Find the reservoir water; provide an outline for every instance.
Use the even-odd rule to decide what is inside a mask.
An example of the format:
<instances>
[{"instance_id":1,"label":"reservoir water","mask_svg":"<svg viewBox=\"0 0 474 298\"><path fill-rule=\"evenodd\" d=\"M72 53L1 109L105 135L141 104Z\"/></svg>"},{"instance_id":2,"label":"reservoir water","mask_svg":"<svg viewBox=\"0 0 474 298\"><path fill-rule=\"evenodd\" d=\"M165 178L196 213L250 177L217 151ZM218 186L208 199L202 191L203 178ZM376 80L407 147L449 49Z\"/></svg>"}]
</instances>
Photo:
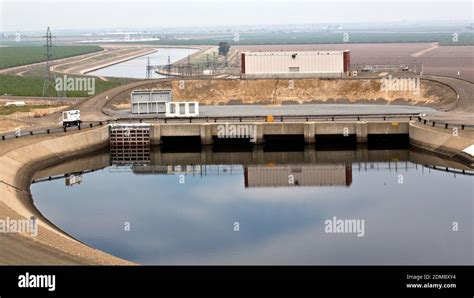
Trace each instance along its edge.
<instances>
[{"instance_id":1,"label":"reservoir water","mask_svg":"<svg viewBox=\"0 0 474 298\"><path fill-rule=\"evenodd\" d=\"M318 151L313 148L285 151L262 149L239 150L201 149L180 152L156 149L121 152L102 151L44 169L37 174L31 188L35 204L45 217L69 234L91 246L125 259L142 264L253 264L360 265L405 264L418 265L473 264L473 171L458 163L408 149L392 150L369 150L365 148L350 150Z\"/></svg>"},{"instance_id":2,"label":"reservoir water","mask_svg":"<svg viewBox=\"0 0 474 298\"><path fill-rule=\"evenodd\" d=\"M133 78L146 78L146 66L149 57L151 65L168 65L168 55L170 58L170 62L172 63L184 58L198 51L198 49L184 48L157 48L158 52L143 56L110 66L88 73L90 75L114 77ZM165 77L154 73L153 78Z\"/></svg>"}]
</instances>

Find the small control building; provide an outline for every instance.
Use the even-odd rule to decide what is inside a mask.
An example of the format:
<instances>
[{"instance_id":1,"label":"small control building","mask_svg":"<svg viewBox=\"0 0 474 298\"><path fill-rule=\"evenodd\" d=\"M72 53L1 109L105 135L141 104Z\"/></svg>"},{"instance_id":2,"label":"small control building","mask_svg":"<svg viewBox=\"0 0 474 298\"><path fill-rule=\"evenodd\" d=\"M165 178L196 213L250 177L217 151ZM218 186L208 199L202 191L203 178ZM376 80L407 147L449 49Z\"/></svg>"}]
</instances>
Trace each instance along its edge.
<instances>
[{"instance_id":1,"label":"small control building","mask_svg":"<svg viewBox=\"0 0 474 298\"><path fill-rule=\"evenodd\" d=\"M153 90L133 90L131 94L131 110L132 114L165 114L166 110L166 103L171 102L172 100L172 90L167 89L163 90L151 89Z\"/></svg>"}]
</instances>

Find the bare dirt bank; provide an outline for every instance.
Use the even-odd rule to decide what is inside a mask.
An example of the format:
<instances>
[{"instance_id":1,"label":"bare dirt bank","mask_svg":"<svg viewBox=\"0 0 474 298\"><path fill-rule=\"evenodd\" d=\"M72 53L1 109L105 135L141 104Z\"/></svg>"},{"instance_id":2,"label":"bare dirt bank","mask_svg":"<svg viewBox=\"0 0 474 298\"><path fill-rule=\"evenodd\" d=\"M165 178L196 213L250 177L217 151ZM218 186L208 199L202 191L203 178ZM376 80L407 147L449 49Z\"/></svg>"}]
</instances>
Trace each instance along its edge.
<instances>
[{"instance_id":1,"label":"bare dirt bank","mask_svg":"<svg viewBox=\"0 0 474 298\"><path fill-rule=\"evenodd\" d=\"M383 91L381 79L333 79L329 80L319 79L257 79L253 80L233 79L204 79L184 80L174 79L167 81L159 81L141 86L141 89L158 88L156 89L169 88L173 89L173 101L197 101L203 104L213 105L220 104L292 104L315 103L367 103L390 104L425 105L440 107L451 105L456 101L456 93L446 85L433 81L421 80L420 92L406 91ZM123 93L112 100L113 105L123 107L129 103L129 93Z\"/></svg>"}]
</instances>

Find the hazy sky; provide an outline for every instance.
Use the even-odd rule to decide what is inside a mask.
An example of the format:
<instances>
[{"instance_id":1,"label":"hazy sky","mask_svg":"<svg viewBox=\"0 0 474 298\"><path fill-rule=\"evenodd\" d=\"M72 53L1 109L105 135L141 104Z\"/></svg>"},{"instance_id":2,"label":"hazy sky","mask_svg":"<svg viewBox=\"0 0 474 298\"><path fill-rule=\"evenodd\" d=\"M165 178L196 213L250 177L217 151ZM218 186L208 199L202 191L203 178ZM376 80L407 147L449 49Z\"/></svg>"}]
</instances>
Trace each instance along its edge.
<instances>
[{"instance_id":1,"label":"hazy sky","mask_svg":"<svg viewBox=\"0 0 474 298\"><path fill-rule=\"evenodd\" d=\"M366 1L362 2L345 0L321 1L285 1L249 0L191 1L176 0L172 1L144 1L64 0L60 1L8 0L0 0L1 31L30 30L43 30L47 26L52 26L55 30L70 29L120 28L124 29L184 26L239 25L282 24L331 23L356 22L393 22L405 20L412 22L421 22L439 20L472 20L473 6L471 1L435 1L421 0L414 1Z\"/></svg>"}]
</instances>

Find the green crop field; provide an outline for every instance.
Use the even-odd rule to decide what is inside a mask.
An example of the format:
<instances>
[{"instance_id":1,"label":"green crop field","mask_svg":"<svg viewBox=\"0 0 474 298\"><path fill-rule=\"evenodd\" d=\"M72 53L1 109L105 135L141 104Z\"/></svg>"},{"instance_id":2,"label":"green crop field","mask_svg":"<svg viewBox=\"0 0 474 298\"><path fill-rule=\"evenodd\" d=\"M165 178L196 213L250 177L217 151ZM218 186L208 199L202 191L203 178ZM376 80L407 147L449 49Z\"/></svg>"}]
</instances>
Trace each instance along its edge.
<instances>
[{"instance_id":1,"label":"green crop field","mask_svg":"<svg viewBox=\"0 0 474 298\"><path fill-rule=\"evenodd\" d=\"M46 48L41 46L28 46L24 47L0 47L0 69L34 63L45 61L45 54ZM103 50L100 46L88 45L84 46L54 46L52 51L53 59L57 59L75 56L83 54L95 52Z\"/></svg>"},{"instance_id":2,"label":"green crop field","mask_svg":"<svg viewBox=\"0 0 474 298\"><path fill-rule=\"evenodd\" d=\"M43 77L24 76L6 75L0 75L0 95L25 96L42 96L43 90L43 85L44 81ZM95 94L97 94L120 85L127 82L120 79L113 79L109 81L103 81L95 77ZM86 97L90 96L87 91L65 91L65 97ZM50 88L51 96L58 96L53 86ZM77 76L68 76L68 78L73 78Z\"/></svg>"},{"instance_id":3,"label":"green crop field","mask_svg":"<svg viewBox=\"0 0 474 298\"><path fill-rule=\"evenodd\" d=\"M34 109L39 109L48 108L52 106L46 105L26 105L24 106L0 106L0 115L10 115L19 112L29 112Z\"/></svg>"}]
</instances>

